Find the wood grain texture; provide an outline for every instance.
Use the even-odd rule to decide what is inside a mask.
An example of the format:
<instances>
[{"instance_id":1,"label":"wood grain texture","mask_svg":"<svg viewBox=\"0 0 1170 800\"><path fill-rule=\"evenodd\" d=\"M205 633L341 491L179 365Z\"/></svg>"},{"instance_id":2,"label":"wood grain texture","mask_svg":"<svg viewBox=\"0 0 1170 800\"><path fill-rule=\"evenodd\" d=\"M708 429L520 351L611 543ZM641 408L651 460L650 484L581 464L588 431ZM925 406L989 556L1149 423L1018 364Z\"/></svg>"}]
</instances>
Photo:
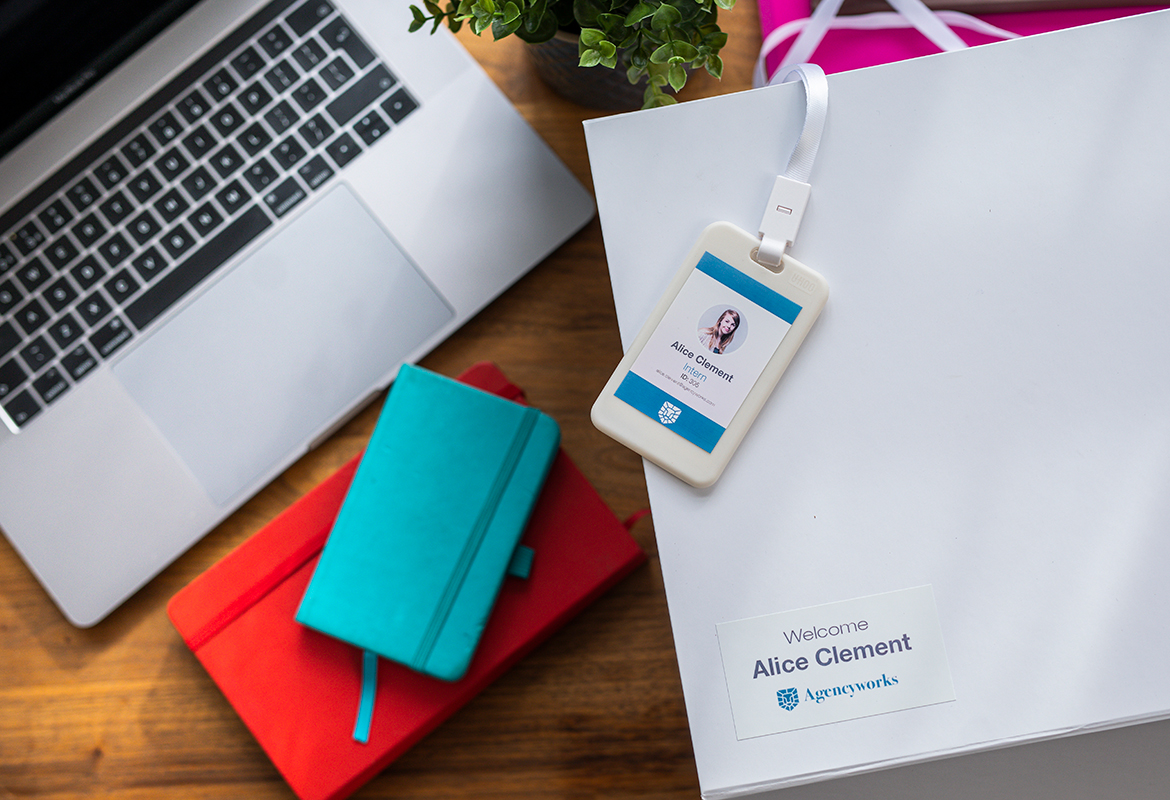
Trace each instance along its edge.
<instances>
[{"instance_id":1,"label":"wood grain texture","mask_svg":"<svg viewBox=\"0 0 1170 800\"><path fill-rule=\"evenodd\" d=\"M67 624L5 540L0 542L0 798L64 799L97 797L154 800L161 798L289 798L293 795L166 619L165 604L176 592L359 451L368 439L381 404L379 399L313 453L303 458L94 629L78 630ZM651 560L557 634L355 795L359 798L407 797L478 798L697 798L698 788L651 522L643 519L632 530ZM594 221L426 358L423 366L453 376L478 360L492 360L563 426L564 448L622 518L648 506L641 460L591 427L588 409L621 354L600 228ZM581 121L600 114L557 97L536 79L520 42L480 40L464 32L459 37L530 123L587 186L592 186ZM755 3L743 0L720 18L731 37L723 82L696 75L685 92L686 99L748 88L759 37Z\"/></svg>"}]
</instances>

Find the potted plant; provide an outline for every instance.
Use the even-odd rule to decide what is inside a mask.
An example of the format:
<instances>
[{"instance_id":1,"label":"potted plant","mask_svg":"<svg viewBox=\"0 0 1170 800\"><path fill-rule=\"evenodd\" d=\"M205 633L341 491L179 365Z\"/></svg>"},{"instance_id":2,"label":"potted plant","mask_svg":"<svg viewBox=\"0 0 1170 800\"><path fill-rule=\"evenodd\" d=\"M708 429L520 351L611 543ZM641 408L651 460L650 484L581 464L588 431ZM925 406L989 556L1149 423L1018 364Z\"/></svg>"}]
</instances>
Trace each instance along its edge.
<instances>
[{"instance_id":1,"label":"potted plant","mask_svg":"<svg viewBox=\"0 0 1170 800\"><path fill-rule=\"evenodd\" d=\"M644 108L676 103L675 98L664 90L668 87L676 93L687 83L688 70L703 68L713 76L720 79L723 66L719 54L728 37L717 25L718 9L731 10L736 0L449 0L442 7L439 0L424 0L423 9L412 4L412 33L430 24L432 33L445 22L452 31L458 31L465 22L477 36L490 29L495 40L514 35L535 46L574 34L577 38L577 66L586 68L600 66L623 71L630 84L646 83L642 98Z\"/></svg>"}]
</instances>

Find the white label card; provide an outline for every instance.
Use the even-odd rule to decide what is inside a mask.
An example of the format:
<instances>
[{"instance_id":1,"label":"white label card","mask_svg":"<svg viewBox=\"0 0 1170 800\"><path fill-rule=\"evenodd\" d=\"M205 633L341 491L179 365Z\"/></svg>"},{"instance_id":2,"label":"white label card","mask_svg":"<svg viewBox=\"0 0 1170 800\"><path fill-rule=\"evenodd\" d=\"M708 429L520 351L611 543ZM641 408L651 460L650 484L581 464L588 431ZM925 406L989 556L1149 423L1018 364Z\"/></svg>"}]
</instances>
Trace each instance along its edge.
<instances>
[{"instance_id":1,"label":"white label card","mask_svg":"<svg viewBox=\"0 0 1170 800\"><path fill-rule=\"evenodd\" d=\"M924 586L814 607L718 624L717 630L737 739L751 738L940 703L956 699L932 588Z\"/></svg>"}]
</instances>

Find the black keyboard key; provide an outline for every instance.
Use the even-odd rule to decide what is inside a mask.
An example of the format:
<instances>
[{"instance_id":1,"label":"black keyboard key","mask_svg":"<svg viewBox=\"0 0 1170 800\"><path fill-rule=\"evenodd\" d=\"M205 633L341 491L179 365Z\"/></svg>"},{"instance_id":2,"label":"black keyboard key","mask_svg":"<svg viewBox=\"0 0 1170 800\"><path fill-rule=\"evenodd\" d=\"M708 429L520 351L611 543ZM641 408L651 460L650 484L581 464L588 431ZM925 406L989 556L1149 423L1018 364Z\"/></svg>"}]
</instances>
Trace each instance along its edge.
<instances>
[{"instance_id":1,"label":"black keyboard key","mask_svg":"<svg viewBox=\"0 0 1170 800\"><path fill-rule=\"evenodd\" d=\"M299 167L298 174L309 188L315 190L325 183L334 173L333 169L329 167L323 156L317 155Z\"/></svg>"},{"instance_id":2,"label":"black keyboard key","mask_svg":"<svg viewBox=\"0 0 1170 800\"><path fill-rule=\"evenodd\" d=\"M194 170L182 181L182 186L196 203L215 187L215 180L205 167L200 166ZM231 157L229 151L235 150L228 145L212 158L212 163L218 171L225 168Z\"/></svg>"},{"instance_id":3,"label":"black keyboard key","mask_svg":"<svg viewBox=\"0 0 1170 800\"><path fill-rule=\"evenodd\" d=\"M28 376L26 372L15 359L11 359L0 366L0 399L6 398L19 386L26 380Z\"/></svg>"},{"instance_id":4,"label":"black keyboard key","mask_svg":"<svg viewBox=\"0 0 1170 800\"><path fill-rule=\"evenodd\" d=\"M187 159L180 151L178 147L175 147L159 158L154 164L165 182L169 182L173 181L189 167L190 163Z\"/></svg>"},{"instance_id":5,"label":"black keyboard key","mask_svg":"<svg viewBox=\"0 0 1170 800\"><path fill-rule=\"evenodd\" d=\"M116 267L129 257L133 249L122 233L116 232L104 241L98 248L98 252L110 268Z\"/></svg>"},{"instance_id":6,"label":"black keyboard key","mask_svg":"<svg viewBox=\"0 0 1170 800\"><path fill-rule=\"evenodd\" d=\"M103 215L112 227L119 224L133 211L134 207L122 191L117 191L103 202L99 207Z\"/></svg>"},{"instance_id":7,"label":"black keyboard key","mask_svg":"<svg viewBox=\"0 0 1170 800\"><path fill-rule=\"evenodd\" d=\"M68 382L56 367L52 367L34 381L33 386L40 396L44 404L48 405L68 388Z\"/></svg>"},{"instance_id":8,"label":"black keyboard key","mask_svg":"<svg viewBox=\"0 0 1170 800\"><path fill-rule=\"evenodd\" d=\"M47 340L42 336L38 336L20 350L20 354L25 363L32 372L37 371L48 364L55 355L55 351Z\"/></svg>"},{"instance_id":9,"label":"black keyboard key","mask_svg":"<svg viewBox=\"0 0 1170 800\"><path fill-rule=\"evenodd\" d=\"M153 144L143 132L136 136L126 145L122 149L122 153L133 168L139 167L149 159L156 151Z\"/></svg>"},{"instance_id":10,"label":"black keyboard key","mask_svg":"<svg viewBox=\"0 0 1170 800\"><path fill-rule=\"evenodd\" d=\"M205 125L200 125L183 139L183 144L189 154L196 160L200 159L213 149L217 141L215 136Z\"/></svg>"},{"instance_id":11,"label":"black keyboard key","mask_svg":"<svg viewBox=\"0 0 1170 800\"><path fill-rule=\"evenodd\" d=\"M4 274L18 262L18 258L14 251L6 244L0 241L0 275Z\"/></svg>"},{"instance_id":12,"label":"black keyboard key","mask_svg":"<svg viewBox=\"0 0 1170 800\"><path fill-rule=\"evenodd\" d=\"M272 100L272 96L264 86L257 81L240 93L238 100L248 114L255 116Z\"/></svg>"},{"instance_id":13,"label":"black keyboard key","mask_svg":"<svg viewBox=\"0 0 1170 800\"><path fill-rule=\"evenodd\" d=\"M324 62L327 54L318 42L312 38L303 43L294 51L293 56L294 59L304 71L310 72Z\"/></svg>"},{"instance_id":14,"label":"black keyboard key","mask_svg":"<svg viewBox=\"0 0 1170 800\"><path fill-rule=\"evenodd\" d=\"M104 269L93 256L86 256L75 266L70 271L71 275L80 288L84 291L93 286L101 277L104 273Z\"/></svg>"},{"instance_id":15,"label":"black keyboard key","mask_svg":"<svg viewBox=\"0 0 1170 800\"><path fill-rule=\"evenodd\" d=\"M226 179L238 170L244 164L244 158L232 144L228 142L210 158L210 164L222 178ZM197 201L213 187L208 184L198 196L192 193L193 199Z\"/></svg>"},{"instance_id":16,"label":"black keyboard key","mask_svg":"<svg viewBox=\"0 0 1170 800\"><path fill-rule=\"evenodd\" d=\"M347 123L389 90L396 82L393 76L386 67L380 64L349 88L339 97L328 104L326 108L338 125L343 125Z\"/></svg>"},{"instance_id":17,"label":"black keyboard key","mask_svg":"<svg viewBox=\"0 0 1170 800\"><path fill-rule=\"evenodd\" d=\"M211 203L206 203L188 217L188 221L191 226L200 237L205 238L210 235L215 228L222 223L223 218Z\"/></svg>"},{"instance_id":18,"label":"black keyboard key","mask_svg":"<svg viewBox=\"0 0 1170 800\"><path fill-rule=\"evenodd\" d=\"M131 262L142 280L148 282L154 279L165 267L167 262L154 246L148 248Z\"/></svg>"},{"instance_id":19,"label":"black keyboard key","mask_svg":"<svg viewBox=\"0 0 1170 800\"><path fill-rule=\"evenodd\" d=\"M284 170L291 170L306 154L304 148L293 136L289 136L278 144L271 150L270 155L275 161L278 167Z\"/></svg>"},{"instance_id":20,"label":"black keyboard key","mask_svg":"<svg viewBox=\"0 0 1170 800\"><path fill-rule=\"evenodd\" d=\"M287 101L281 101L265 114L265 119L277 135L281 135L292 127L300 118Z\"/></svg>"},{"instance_id":21,"label":"black keyboard key","mask_svg":"<svg viewBox=\"0 0 1170 800\"><path fill-rule=\"evenodd\" d=\"M24 425L40 412L41 407L27 389L19 394L4 406L6 413L18 427Z\"/></svg>"},{"instance_id":22,"label":"black keyboard key","mask_svg":"<svg viewBox=\"0 0 1170 800\"><path fill-rule=\"evenodd\" d=\"M215 196L228 215L234 215L249 199L250 195L243 187L238 180L234 180L223 189Z\"/></svg>"},{"instance_id":23,"label":"black keyboard key","mask_svg":"<svg viewBox=\"0 0 1170 800\"><path fill-rule=\"evenodd\" d=\"M253 77L266 63L266 59L257 52L254 48L249 46L229 62L243 81L247 81Z\"/></svg>"},{"instance_id":24,"label":"black keyboard key","mask_svg":"<svg viewBox=\"0 0 1170 800\"><path fill-rule=\"evenodd\" d=\"M67 237L63 235L49 246L46 248L45 253L51 263L59 270L63 269L80 254L76 247Z\"/></svg>"},{"instance_id":25,"label":"black keyboard key","mask_svg":"<svg viewBox=\"0 0 1170 800\"><path fill-rule=\"evenodd\" d=\"M9 240L21 254L27 256L46 242L46 236L34 220L29 220L16 231L10 235Z\"/></svg>"},{"instance_id":26,"label":"black keyboard key","mask_svg":"<svg viewBox=\"0 0 1170 800\"><path fill-rule=\"evenodd\" d=\"M249 157L254 157L269 144L272 142L272 138L261 123L257 122L252 125L248 128L238 137L237 141Z\"/></svg>"},{"instance_id":27,"label":"black keyboard key","mask_svg":"<svg viewBox=\"0 0 1170 800\"><path fill-rule=\"evenodd\" d=\"M56 233L66 225L72 219L73 215L62 200L56 200L51 203L39 214L39 218L49 232L50 233ZM2 265L0 265L0 272L3 271Z\"/></svg>"},{"instance_id":28,"label":"black keyboard key","mask_svg":"<svg viewBox=\"0 0 1170 800\"><path fill-rule=\"evenodd\" d=\"M106 291L116 304L123 304L140 288L140 284L128 269L122 269L104 284Z\"/></svg>"},{"instance_id":29,"label":"black keyboard key","mask_svg":"<svg viewBox=\"0 0 1170 800\"><path fill-rule=\"evenodd\" d=\"M13 314L13 319L27 335L31 335L37 330L47 323L50 317L50 313L39 298L33 297L26 301L24 305Z\"/></svg>"},{"instance_id":30,"label":"black keyboard key","mask_svg":"<svg viewBox=\"0 0 1170 800\"><path fill-rule=\"evenodd\" d=\"M72 229L73 234L83 247L87 248L93 245L106 233L107 229L99 219L96 214L91 214L78 222Z\"/></svg>"},{"instance_id":31,"label":"black keyboard key","mask_svg":"<svg viewBox=\"0 0 1170 800\"><path fill-rule=\"evenodd\" d=\"M344 19L339 17L323 28L320 34L328 47L344 50L359 69L363 69L371 63L375 57L373 53Z\"/></svg>"},{"instance_id":32,"label":"black keyboard key","mask_svg":"<svg viewBox=\"0 0 1170 800\"><path fill-rule=\"evenodd\" d=\"M77 310L86 324L92 327L96 325L110 313L112 308L100 293L95 291L77 306Z\"/></svg>"},{"instance_id":33,"label":"black keyboard key","mask_svg":"<svg viewBox=\"0 0 1170 800\"><path fill-rule=\"evenodd\" d=\"M60 359L62 365L75 382L97 366L98 361L84 344L80 344Z\"/></svg>"},{"instance_id":34,"label":"black keyboard key","mask_svg":"<svg viewBox=\"0 0 1170 800\"><path fill-rule=\"evenodd\" d=\"M289 48L293 45L293 39L280 23L277 23L261 36L259 40L260 45L271 58L277 58Z\"/></svg>"},{"instance_id":35,"label":"black keyboard key","mask_svg":"<svg viewBox=\"0 0 1170 800\"><path fill-rule=\"evenodd\" d=\"M231 76L226 67L213 74L205 83L204 87L210 95L214 102L220 102L228 97L238 88L238 84Z\"/></svg>"},{"instance_id":36,"label":"black keyboard key","mask_svg":"<svg viewBox=\"0 0 1170 800\"><path fill-rule=\"evenodd\" d=\"M149 125L148 129L154 137L160 148L167 146L180 135L182 128L179 122L172 113L166 112Z\"/></svg>"},{"instance_id":37,"label":"black keyboard key","mask_svg":"<svg viewBox=\"0 0 1170 800\"><path fill-rule=\"evenodd\" d=\"M161 231L162 227L155 216L148 209L142 211L126 228L134 238L140 245L144 244L152 239Z\"/></svg>"},{"instance_id":38,"label":"black keyboard key","mask_svg":"<svg viewBox=\"0 0 1170 800\"><path fill-rule=\"evenodd\" d=\"M133 334L131 330L121 318L115 317L89 337L89 342L102 358L108 358L121 347L130 340Z\"/></svg>"},{"instance_id":39,"label":"black keyboard key","mask_svg":"<svg viewBox=\"0 0 1170 800\"><path fill-rule=\"evenodd\" d=\"M265 78L278 95L289 89L296 83L299 78L298 71L286 60L281 61L266 73Z\"/></svg>"},{"instance_id":40,"label":"black keyboard key","mask_svg":"<svg viewBox=\"0 0 1170 800\"><path fill-rule=\"evenodd\" d=\"M248 182L256 192L263 192L279 178L280 174L266 158L261 158L249 166L244 175Z\"/></svg>"},{"instance_id":41,"label":"black keyboard key","mask_svg":"<svg viewBox=\"0 0 1170 800\"><path fill-rule=\"evenodd\" d=\"M245 118L235 105L229 102L215 111L211 121L222 137L227 137L244 123Z\"/></svg>"},{"instance_id":42,"label":"black keyboard key","mask_svg":"<svg viewBox=\"0 0 1170 800\"><path fill-rule=\"evenodd\" d=\"M161 189L161 184L156 176L149 168L145 168L142 172L135 176L130 183L129 187L132 194L137 198L140 203L145 203Z\"/></svg>"},{"instance_id":43,"label":"black keyboard key","mask_svg":"<svg viewBox=\"0 0 1170 800\"><path fill-rule=\"evenodd\" d=\"M194 123L205 114L210 109L211 105L205 96L200 90L196 88L186 95L177 105L180 114L185 118L188 123Z\"/></svg>"},{"instance_id":44,"label":"black keyboard key","mask_svg":"<svg viewBox=\"0 0 1170 800\"><path fill-rule=\"evenodd\" d=\"M88 178L82 178L69 189L66 193L66 197L78 213L82 212L96 201L98 197L98 190Z\"/></svg>"},{"instance_id":45,"label":"black keyboard key","mask_svg":"<svg viewBox=\"0 0 1170 800\"><path fill-rule=\"evenodd\" d=\"M141 297L127 308L127 315L134 326L141 330L160 314L260 234L272 224L270 219L258 206L252 206L236 219L202 247L164 276Z\"/></svg>"},{"instance_id":46,"label":"black keyboard key","mask_svg":"<svg viewBox=\"0 0 1170 800\"><path fill-rule=\"evenodd\" d=\"M78 295L76 291L63 275L45 290L44 297L52 309L56 312L60 312L75 300Z\"/></svg>"},{"instance_id":47,"label":"black keyboard key","mask_svg":"<svg viewBox=\"0 0 1170 800\"><path fill-rule=\"evenodd\" d=\"M319 83L312 78L308 78L299 86L293 91L292 96L304 112L309 112L325 99L326 93Z\"/></svg>"},{"instance_id":48,"label":"black keyboard key","mask_svg":"<svg viewBox=\"0 0 1170 800\"><path fill-rule=\"evenodd\" d=\"M305 191L293 177L289 177L282 183L264 195L264 201L277 217L283 216L308 196Z\"/></svg>"},{"instance_id":49,"label":"black keyboard key","mask_svg":"<svg viewBox=\"0 0 1170 800\"><path fill-rule=\"evenodd\" d=\"M16 274L24 288L31 293L48 281L53 274L39 257L35 257L20 267Z\"/></svg>"},{"instance_id":50,"label":"black keyboard key","mask_svg":"<svg viewBox=\"0 0 1170 800\"><path fill-rule=\"evenodd\" d=\"M156 202L154 207L165 223L170 224L189 208L189 203L185 200L177 189L172 189L166 193Z\"/></svg>"},{"instance_id":51,"label":"black keyboard key","mask_svg":"<svg viewBox=\"0 0 1170 800\"><path fill-rule=\"evenodd\" d=\"M49 329L49 333L60 349L66 349L79 338L84 329L72 314L68 313L54 321Z\"/></svg>"},{"instance_id":52,"label":"black keyboard key","mask_svg":"<svg viewBox=\"0 0 1170 800\"><path fill-rule=\"evenodd\" d=\"M22 293L11 280L6 280L0 283L0 318L6 318L9 313L24 296Z\"/></svg>"},{"instance_id":53,"label":"black keyboard key","mask_svg":"<svg viewBox=\"0 0 1170 800\"><path fill-rule=\"evenodd\" d=\"M418 102L402 87L382 103L381 107L395 124L401 123L403 119L418 108Z\"/></svg>"},{"instance_id":54,"label":"black keyboard key","mask_svg":"<svg viewBox=\"0 0 1170 800\"><path fill-rule=\"evenodd\" d=\"M336 91L351 80L355 74L343 57L338 56L322 69L319 75L326 83L330 88Z\"/></svg>"},{"instance_id":55,"label":"black keyboard key","mask_svg":"<svg viewBox=\"0 0 1170 800\"><path fill-rule=\"evenodd\" d=\"M178 259L193 247L195 243L195 238L183 224L179 223L170 230L162 239L162 244L173 259Z\"/></svg>"},{"instance_id":56,"label":"black keyboard key","mask_svg":"<svg viewBox=\"0 0 1170 800\"><path fill-rule=\"evenodd\" d=\"M371 146L389 130L389 124L375 111L370 111L356 122L353 127L354 131L360 136L367 146Z\"/></svg>"},{"instance_id":57,"label":"black keyboard key","mask_svg":"<svg viewBox=\"0 0 1170 800\"><path fill-rule=\"evenodd\" d=\"M0 356L3 356L12 350L21 342L23 338L14 325L6 321L0 322Z\"/></svg>"},{"instance_id":58,"label":"black keyboard key","mask_svg":"<svg viewBox=\"0 0 1170 800\"><path fill-rule=\"evenodd\" d=\"M319 0L309 0L288 15L286 21L298 36L303 36L323 20L330 16L334 9L330 3Z\"/></svg>"},{"instance_id":59,"label":"black keyboard key","mask_svg":"<svg viewBox=\"0 0 1170 800\"><path fill-rule=\"evenodd\" d=\"M318 147L325 143L333 133L333 129L324 118L321 114L317 114L298 129L301 136L312 148Z\"/></svg>"},{"instance_id":60,"label":"black keyboard key","mask_svg":"<svg viewBox=\"0 0 1170 800\"><path fill-rule=\"evenodd\" d=\"M95 169L95 174L101 184L108 190L113 189L127 177L128 169L117 155L111 155Z\"/></svg>"},{"instance_id":61,"label":"black keyboard key","mask_svg":"<svg viewBox=\"0 0 1170 800\"><path fill-rule=\"evenodd\" d=\"M361 153L361 148L347 132L343 132L331 144L326 147L326 151L341 169Z\"/></svg>"}]
</instances>

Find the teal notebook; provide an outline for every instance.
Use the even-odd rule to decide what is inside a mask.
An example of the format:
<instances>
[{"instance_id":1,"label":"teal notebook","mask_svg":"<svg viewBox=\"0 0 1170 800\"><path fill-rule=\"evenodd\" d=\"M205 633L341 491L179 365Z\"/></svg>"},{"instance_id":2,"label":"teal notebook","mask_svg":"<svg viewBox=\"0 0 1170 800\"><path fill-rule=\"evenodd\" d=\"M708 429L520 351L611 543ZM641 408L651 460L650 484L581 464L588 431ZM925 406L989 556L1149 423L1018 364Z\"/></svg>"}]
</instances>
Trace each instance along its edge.
<instances>
[{"instance_id":1,"label":"teal notebook","mask_svg":"<svg viewBox=\"0 0 1170 800\"><path fill-rule=\"evenodd\" d=\"M467 668L559 445L559 427L548 415L420 368L403 365L391 390L296 615L299 623L437 678L457 681Z\"/></svg>"}]
</instances>

